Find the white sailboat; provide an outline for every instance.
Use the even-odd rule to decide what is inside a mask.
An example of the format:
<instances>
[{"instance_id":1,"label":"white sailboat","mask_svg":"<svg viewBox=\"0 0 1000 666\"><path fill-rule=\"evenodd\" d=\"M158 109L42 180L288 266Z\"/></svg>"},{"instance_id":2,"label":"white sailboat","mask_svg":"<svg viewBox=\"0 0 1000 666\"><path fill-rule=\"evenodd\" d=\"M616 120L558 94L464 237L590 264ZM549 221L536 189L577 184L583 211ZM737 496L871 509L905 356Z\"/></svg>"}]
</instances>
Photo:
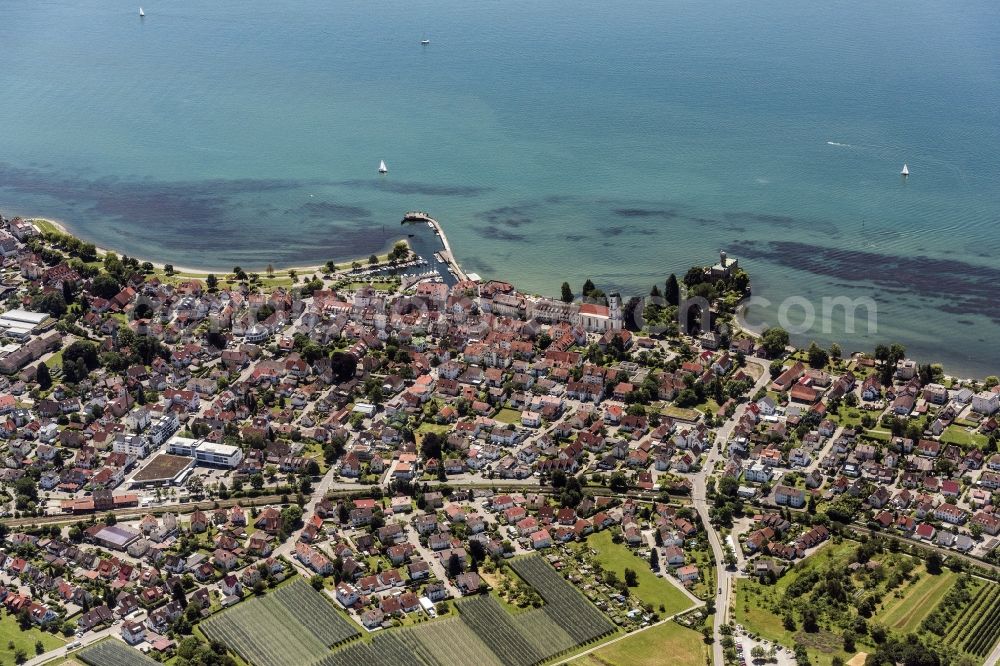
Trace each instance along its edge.
<instances>
[{"instance_id":1,"label":"white sailboat","mask_svg":"<svg viewBox=\"0 0 1000 666\"><path fill-rule=\"evenodd\" d=\"M144 17L145 15L143 10L141 6L138 11L140 18Z\"/></svg>"},{"instance_id":2,"label":"white sailboat","mask_svg":"<svg viewBox=\"0 0 1000 666\"><path fill-rule=\"evenodd\" d=\"M378 172L381 174L386 174L388 171L387 167L384 161L385 160L380 160L380 163L378 168Z\"/></svg>"},{"instance_id":3,"label":"white sailboat","mask_svg":"<svg viewBox=\"0 0 1000 666\"><path fill-rule=\"evenodd\" d=\"M902 166L901 174L904 178L909 176L909 170L907 164L904 163L903 168Z\"/></svg>"},{"instance_id":4,"label":"white sailboat","mask_svg":"<svg viewBox=\"0 0 1000 666\"><path fill-rule=\"evenodd\" d=\"M422 39L421 42L422 45L426 45L430 44L430 40L426 37Z\"/></svg>"}]
</instances>

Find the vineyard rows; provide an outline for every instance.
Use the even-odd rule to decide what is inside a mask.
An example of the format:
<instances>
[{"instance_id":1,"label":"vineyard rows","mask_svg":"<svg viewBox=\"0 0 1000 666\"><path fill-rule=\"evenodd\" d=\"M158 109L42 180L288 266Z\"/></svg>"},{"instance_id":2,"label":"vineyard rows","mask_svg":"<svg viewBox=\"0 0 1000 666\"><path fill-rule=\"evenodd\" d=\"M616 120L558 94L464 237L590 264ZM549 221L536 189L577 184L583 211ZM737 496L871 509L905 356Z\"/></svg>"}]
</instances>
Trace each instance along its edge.
<instances>
[{"instance_id":1,"label":"vineyard rows","mask_svg":"<svg viewBox=\"0 0 1000 666\"><path fill-rule=\"evenodd\" d=\"M278 601L299 620L299 622L328 647L350 640L361 635L355 624L335 610L330 601L307 584L298 579L294 583L280 588L272 593L273 598Z\"/></svg>"},{"instance_id":2,"label":"vineyard rows","mask_svg":"<svg viewBox=\"0 0 1000 666\"><path fill-rule=\"evenodd\" d=\"M585 643L612 632L615 628L606 616L538 555L513 561L511 565L515 572L540 594L546 603L542 610L554 623L568 632L575 644Z\"/></svg>"},{"instance_id":3,"label":"vineyard rows","mask_svg":"<svg viewBox=\"0 0 1000 666\"><path fill-rule=\"evenodd\" d=\"M328 648L358 635L357 629L317 592L304 582L297 580L289 585L265 596L252 599L206 620L201 626L206 636L224 643L246 661L257 666L285 666L289 664L308 664L320 660L329 654Z\"/></svg>"},{"instance_id":4,"label":"vineyard rows","mask_svg":"<svg viewBox=\"0 0 1000 666\"><path fill-rule=\"evenodd\" d=\"M91 666L158 666L158 663L135 649L114 638L98 642L81 650L77 655L80 659Z\"/></svg>"},{"instance_id":5,"label":"vineyard rows","mask_svg":"<svg viewBox=\"0 0 1000 666\"><path fill-rule=\"evenodd\" d=\"M966 638L963 646L964 651L978 657L984 657L1000 636L1000 595L993 594L994 598L986 609L977 617L978 621L969 632L963 634ZM994 585L989 586L995 589Z\"/></svg>"},{"instance_id":6,"label":"vineyard rows","mask_svg":"<svg viewBox=\"0 0 1000 666\"><path fill-rule=\"evenodd\" d=\"M379 666L390 663L400 666L445 666L458 663L475 664L479 666L531 666L580 644L588 642L614 631L614 625L575 588L538 555L512 561L511 565L515 572L538 592L545 602L542 608L511 614L493 597L486 595L460 599L455 605L459 616L402 629L393 629L375 634L371 642L354 642L317 661L313 666Z\"/></svg>"},{"instance_id":7,"label":"vineyard rows","mask_svg":"<svg viewBox=\"0 0 1000 666\"><path fill-rule=\"evenodd\" d=\"M982 612L996 597L999 590L996 585L984 584L972 600L965 608L961 614L957 614L947 628L944 638L945 643L951 645L964 639L968 634L969 625L981 616Z\"/></svg>"}]
</instances>

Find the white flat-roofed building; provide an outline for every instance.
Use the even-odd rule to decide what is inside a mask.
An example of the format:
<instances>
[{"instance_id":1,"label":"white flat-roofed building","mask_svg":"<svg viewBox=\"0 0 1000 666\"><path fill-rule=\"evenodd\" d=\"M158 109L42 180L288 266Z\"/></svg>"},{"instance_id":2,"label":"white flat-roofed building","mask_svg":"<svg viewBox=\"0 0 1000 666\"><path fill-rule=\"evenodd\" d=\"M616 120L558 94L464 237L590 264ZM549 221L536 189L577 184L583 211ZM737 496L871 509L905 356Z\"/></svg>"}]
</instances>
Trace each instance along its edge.
<instances>
[{"instance_id":1,"label":"white flat-roofed building","mask_svg":"<svg viewBox=\"0 0 1000 666\"><path fill-rule=\"evenodd\" d=\"M153 447L152 442L144 435L118 433L113 444L113 451L116 453L124 453L129 455L133 455L140 459L147 458Z\"/></svg>"},{"instance_id":2,"label":"white flat-roofed building","mask_svg":"<svg viewBox=\"0 0 1000 666\"><path fill-rule=\"evenodd\" d=\"M209 442L203 442L195 449L195 460L199 463L225 467L233 468L239 465L243 458L242 450L239 447L228 445Z\"/></svg>"},{"instance_id":3,"label":"white flat-roofed building","mask_svg":"<svg viewBox=\"0 0 1000 666\"><path fill-rule=\"evenodd\" d=\"M190 438L179 436L174 436L169 439L167 443L167 454L194 457L196 450L203 440Z\"/></svg>"},{"instance_id":4,"label":"white flat-roofed building","mask_svg":"<svg viewBox=\"0 0 1000 666\"><path fill-rule=\"evenodd\" d=\"M12 309L0 315L0 330L10 337L18 339L24 339L28 337L50 317L47 313L40 313L32 312L21 309Z\"/></svg>"},{"instance_id":5,"label":"white flat-roofed building","mask_svg":"<svg viewBox=\"0 0 1000 666\"><path fill-rule=\"evenodd\" d=\"M150 426L148 435L150 439L155 446L159 446L178 430L179 426L179 422L176 414L172 412L168 413L152 421Z\"/></svg>"},{"instance_id":6,"label":"white flat-roofed building","mask_svg":"<svg viewBox=\"0 0 1000 666\"><path fill-rule=\"evenodd\" d=\"M376 410L375 405L367 403L356 403L352 410L352 412L360 413L364 416L369 417L373 416Z\"/></svg>"}]
</instances>

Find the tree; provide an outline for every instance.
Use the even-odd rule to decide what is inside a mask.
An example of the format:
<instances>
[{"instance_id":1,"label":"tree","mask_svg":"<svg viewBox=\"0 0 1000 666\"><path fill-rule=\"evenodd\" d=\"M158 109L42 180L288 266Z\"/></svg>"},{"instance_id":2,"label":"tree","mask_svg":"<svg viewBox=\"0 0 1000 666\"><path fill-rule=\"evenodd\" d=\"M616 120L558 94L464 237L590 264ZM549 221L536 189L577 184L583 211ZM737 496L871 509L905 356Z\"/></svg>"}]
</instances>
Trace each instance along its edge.
<instances>
[{"instance_id":1,"label":"tree","mask_svg":"<svg viewBox=\"0 0 1000 666\"><path fill-rule=\"evenodd\" d=\"M554 488L558 489L562 488L566 486L567 478L565 472L561 470L557 470L552 473L551 480L551 484Z\"/></svg>"},{"instance_id":2,"label":"tree","mask_svg":"<svg viewBox=\"0 0 1000 666\"><path fill-rule=\"evenodd\" d=\"M777 357L783 355L786 348L790 340L789 334L783 329L779 327L770 327L763 332L762 339L762 345L769 357Z\"/></svg>"},{"instance_id":3,"label":"tree","mask_svg":"<svg viewBox=\"0 0 1000 666\"><path fill-rule=\"evenodd\" d=\"M684 283L690 288L702 283L705 282L706 278L704 267L694 266L686 272L684 279Z\"/></svg>"},{"instance_id":4,"label":"tree","mask_svg":"<svg viewBox=\"0 0 1000 666\"><path fill-rule=\"evenodd\" d=\"M186 608L188 601L182 585L180 582L175 582L172 589L172 595L182 608Z\"/></svg>"},{"instance_id":5,"label":"tree","mask_svg":"<svg viewBox=\"0 0 1000 666\"><path fill-rule=\"evenodd\" d=\"M110 299L117 295L121 289L120 283L111 274L103 273L93 279L89 291L93 294L105 299Z\"/></svg>"},{"instance_id":6,"label":"tree","mask_svg":"<svg viewBox=\"0 0 1000 666\"><path fill-rule=\"evenodd\" d=\"M635 570L626 567L624 571L624 579L627 587L634 587L638 586L638 578L637 573Z\"/></svg>"},{"instance_id":7,"label":"tree","mask_svg":"<svg viewBox=\"0 0 1000 666\"><path fill-rule=\"evenodd\" d=\"M319 575L315 575L310 578L310 584L315 590L320 591L324 588L324 580L323 576Z\"/></svg>"},{"instance_id":8,"label":"tree","mask_svg":"<svg viewBox=\"0 0 1000 666\"><path fill-rule=\"evenodd\" d=\"M561 288L561 301L569 303L573 301L574 297L572 290L568 282L563 282Z\"/></svg>"},{"instance_id":9,"label":"tree","mask_svg":"<svg viewBox=\"0 0 1000 666\"><path fill-rule=\"evenodd\" d=\"M349 381L355 374L357 366L357 359L353 354L346 352L335 352L331 357L331 370L333 371L335 379L339 382Z\"/></svg>"},{"instance_id":10,"label":"tree","mask_svg":"<svg viewBox=\"0 0 1000 666\"><path fill-rule=\"evenodd\" d=\"M678 306L680 301L680 292L678 280L675 274L671 273L666 282L664 296L667 303L672 306Z\"/></svg>"},{"instance_id":11,"label":"tree","mask_svg":"<svg viewBox=\"0 0 1000 666\"><path fill-rule=\"evenodd\" d=\"M840 345L836 343L832 343L829 350L829 355L835 362L840 360L842 357L842 349Z\"/></svg>"},{"instance_id":12,"label":"tree","mask_svg":"<svg viewBox=\"0 0 1000 666\"><path fill-rule=\"evenodd\" d=\"M935 551L929 554L926 560L926 567L928 574L935 575L941 574L943 561L941 555Z\"/></svg>"},{"instance_id":13,"label":"tree","mask_svg":"<svg viewBox=\"0 0 1000 666\"><path fill-rule=\"evenodd\" d=\"M450 578L454 578L462 573L462 564L457 553L452 552L448 560L448 575Z\"/></svg>"},{"instance_id":14,"label":"tree","mask_svg":"<svg viewBox=\"0 0 1000 666\"><path fill-rule=\"evenodd\" d=\"M828 352L818 346L816 342L812 341L808 349L808 358L810 366L814 368L823 368L829 363L829 356Z\"/></svg>"},{"instance_id":15,"label":"tree","mask_svg":"<svg viewBox=\"0 0 1000 666\"><path fill-rule=\"evenodd\" d=\"M174 272L174 266L171 264L165 264L164 266L164 270L167 276L168 275L172 275Z\"/></svg>"},{"instance_id":16,"label":"tree","mask_svg":"<svg viewBox=\"0 0 1000 666\"><path fill-rule=\"evenodd\" d=\"M45 312L54 317L58 318L67 312L67 303L62 291L53 291L48 293L43 294L32 300L32 307L36 310Z\"/></svg>"},{"instance_id":17,"label":"tree","mask_svg":"<svg viewBox=\"0 0 1000 666\"><path fill-rule=\"evenodd\" d=\"M42 391L48 390L51 386L52 382L48 367L44 362L37 364L36 381Z\"/></svg>"},{"instance_id":18,"label":"tree","mask_svg":"<svg viewBox=\"0 0 1000 666\"><path fill-rule=\"evenodd\" d=\"M609 487L612 491L620 493L625 492L628 487L627 481L624 474L620 472L615 472L611 477L609 481Z\"/></svg>"},{"instance_id":19,"label":"tree","mask_svg":"<svg viewBox=\"0 0 1000 666\"><path fill-rule=\"evenodd\" d=\"M206 276L206 284L209 291L212 292L216 291L218 286L218 277L213 273L211 273Z\"/></svg>"},{"instance_id":20,"label":"tree","mask_svg":"<svg viewBox=\"0 0 1000 666\"><path fill-rule=\"evenodd\" d=\"M63 353L63 362L83 360L88 370L94 370L100 366L99 351L97 345L94 343L82 340L77 340L67 347Z\"/></svg>"},{"instance_id":21,"label":"tree","mask_svg":"<svg viewBox=\"0 0 1000 666\"><path fill-rule=\"evenodd\" d=\"M582 296L587 297L593 292L596 288L592 280L588 278L583 285L581 292Z\"/></svg>"},{"instance_id":22,"label":"tree","mask_svg":"<svg viewBox=\"0 0 1000 666\"><path fill-rule=\"evenodd\" d=\"M819 631L818 620L815 610L811 608L806 608L802 613L802 626L804 631L808 633L815 633Z\"/></svg>"},{"instance_id":23,"label":"tree","mask_svg":"<svg viewBox=\"0 0 1000 666\"><path fill-rule=\"evenodd\" d=\"M368 262L370 265L374 265L378 263L378 258L375 254L371 254L369 258L368 257Z\"/></svg>"}]
</instances>

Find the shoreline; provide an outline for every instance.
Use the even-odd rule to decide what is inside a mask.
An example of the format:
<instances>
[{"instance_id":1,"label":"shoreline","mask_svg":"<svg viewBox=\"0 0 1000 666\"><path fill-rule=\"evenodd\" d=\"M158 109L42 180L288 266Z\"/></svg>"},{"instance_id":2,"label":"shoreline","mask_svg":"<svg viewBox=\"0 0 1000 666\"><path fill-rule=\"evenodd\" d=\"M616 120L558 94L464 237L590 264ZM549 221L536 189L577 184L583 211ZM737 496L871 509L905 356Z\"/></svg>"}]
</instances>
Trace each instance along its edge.
<instances>
[{"instance_id":1,"label":"shoreline","mask_svg":"<svg viewBox=\"0 0 1000 666\"><path fill-rule=\"evenodd\" d=\"M231 273L231 269L208 269L170 264L173 269L173 277L180 277L203 278L210 274L224 276ZM91 242L70 229L64 221L41 217L23 217L21 218L35 224L42 223L50 226L60 233L73 237L85 242ZM120 257L128 256L142 262L150 262L157 270L165 270L166 263L161 262L145 257L135 257L125 254L118 250L95 245L97 256L102 257L107 254L112 253ZM273 266L275 275L293 270L300 274L323 272L327 266L323 263L315 265L291 266ZM345 266L349 267L353 262L367 263L367 258L355 258L335 262L338 267ZM247 272L264 272L266 268L255 269L254 267L243 268ZM407 243L407 247L411 247L406 237L394 240L393 244L402 241ZM45 229L39 229L43 234ZM442 230L441 237L445 238Z\"/></svg>"}]
</instances>

